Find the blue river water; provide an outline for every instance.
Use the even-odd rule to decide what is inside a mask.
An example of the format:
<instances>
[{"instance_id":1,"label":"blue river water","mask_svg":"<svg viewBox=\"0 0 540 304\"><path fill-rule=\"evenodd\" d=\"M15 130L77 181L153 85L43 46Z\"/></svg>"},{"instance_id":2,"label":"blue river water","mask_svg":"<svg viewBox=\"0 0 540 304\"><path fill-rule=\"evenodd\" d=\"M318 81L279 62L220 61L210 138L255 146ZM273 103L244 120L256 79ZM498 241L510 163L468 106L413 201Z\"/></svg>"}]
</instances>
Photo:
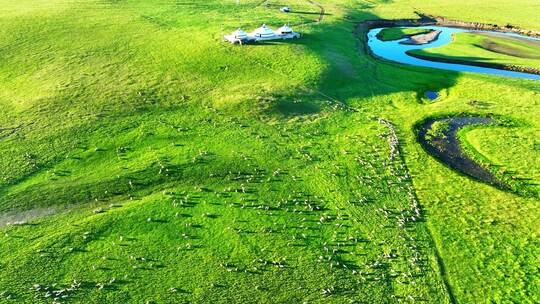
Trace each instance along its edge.
<instances>
[{"instance_id":1,"label":"blue river water","mask_svg":"<svg viewBox=\"0 0 540 304\"><path fill-rule=\"evenodd\" d=\"M388 41L382 41L377 38L377 34L384 28L377 28L373 29L368 32L368 44L374 55L387 60L410 65L462 72L469 72L519 78L536 80L540 81L540 75L482 67L460 64L445 63L426 60L413 57L406 54L407 51L440 47L452 42L454 33L465 32L477 32L514 37L524 39L540 41L540 38L529 37L512 33L504 33L488 31L481 31L465 29L434 26L424 26L415 28L423 28L437 30L441 31L438 39L427 44L419 45L413 45L401 44L406 38L400 40Z\"/></svg>"}]
</instances>

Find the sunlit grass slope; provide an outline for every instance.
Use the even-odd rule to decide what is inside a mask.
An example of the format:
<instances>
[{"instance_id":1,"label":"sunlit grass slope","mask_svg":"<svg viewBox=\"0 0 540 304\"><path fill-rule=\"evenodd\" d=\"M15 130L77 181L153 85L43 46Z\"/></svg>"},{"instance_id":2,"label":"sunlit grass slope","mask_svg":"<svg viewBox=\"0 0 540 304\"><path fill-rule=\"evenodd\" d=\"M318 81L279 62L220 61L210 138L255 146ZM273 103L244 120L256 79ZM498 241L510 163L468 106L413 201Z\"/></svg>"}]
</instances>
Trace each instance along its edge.
<instances>
[{"instance_id":1,"label":"sunlit grass slope","mask_svg":"<svg viewBox=\"0 0 540 304\"><path fill-rule=\"evenodd\" d=\"M502 26L511 25L538 31L540 28L538 21L532 13L540 10L540 3L532 0L494 0L479 2L460 0L453 1L445 0L419 1L412 0L398 0L394 1L387 1L387 5L373 5L372 12L386 18L401 18L414 17L414 12L416 11L437 16L442 16L450 19L471 22L477 22L495 24Z\"/></svg>"},{"instance_id":2,"label":"sunlit grass slope","mask_svg":"<svg viewBox=\"0 0 540 304\"><path fill-rule=\"evenodd\" d=\"M477 150L482 155L488 159L490 163L500 166L499 170L510 175L515 179L522 178L526 180L530 187L538 190L540 183L540 164L532 160L540 159L540 143L539 130L536 128L514 128L510 129L490 128L473 130L466 134L465 140ZM499 139L505 137L504 142Z\"/></svg>"},{"instance_id":3,"label":"sunlit grass slope","mask_svg":"<svg viewBox=\"0 0 540 304\"><path fill-rule=\"evenodd\" d=\"M269 2L268 7L260 1L124 1L3 1L0 14L0 303L51 303L55 297L61 303L352 303L429 302L429 303L538 302L536 262L538 199L501 191L457 174L426 154L415 140L414 124L428 116L462 112L503 115L525 122L519 137L533 143L539 123L538 82L407 67L379 61L366 54L362 37L353 34L356 21L386 17L411 18L414 8L455 18L461 6L449 1L362 2L342 0ZM221 36L240 27L250 31L263 23L276 27L289 23L305 35L299 40L238 47L224 43ZM533 18L522 18L522 8L481 4L466 6L468 17L539 28ZM518 171L521 177L537 178L533 169L526 168L526 158L498 153L506 139L485 133L490 142L470 140L489 159ZM435 103L423 99L426 90L442 93ZM280 4L292 7L293 14L279 13ZM322 22L315 22L320 16L320 5L326 10ZM521 3L534 11L535 2ZM523 153L536 156L528 145Z\"/></svg>"}]
</instances>

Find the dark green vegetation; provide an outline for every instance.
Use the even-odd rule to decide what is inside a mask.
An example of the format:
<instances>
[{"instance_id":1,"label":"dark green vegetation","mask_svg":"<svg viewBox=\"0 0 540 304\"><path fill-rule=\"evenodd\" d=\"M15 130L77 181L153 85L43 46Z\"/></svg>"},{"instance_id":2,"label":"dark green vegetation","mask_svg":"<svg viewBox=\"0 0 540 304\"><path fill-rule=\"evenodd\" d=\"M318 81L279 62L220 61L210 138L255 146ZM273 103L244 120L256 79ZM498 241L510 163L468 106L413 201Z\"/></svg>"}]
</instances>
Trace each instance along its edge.
<instances>
[{"instance_id":1,"label":"dark green vegetation","mask_svg":"<svg viewBox=\"0 0 540 304\"><path fill-rule=\"evenodd\" d=\"M430 118L420 123L416 126L419 141L429 153L451 168L465 175L494 186L504 191L512 191L517 194L526 196L539 197L540 195L534 184L529 182L529 179L517 177L512 173L503 168L500 168L483 155L477 151L475 147L469 143L466 136L470 130L476 130L480 128L502 127L515 128L520 125L518 122L514 122L499 118L491 117L481 117L464 114L449 117L435 118Z\"/></svg>"},{"instance_id":2,"label":"dark green vegetation","mask_svg":"<svg viewBox=\"0 0 540 304\"><path fill-rule=\"evenodd\" d=\"M428 139L432 139L436 137L442 138L446 138L446 134L450 129L450 125L449 127L448 121L440 120L433 122L433 123L427 133L426 136Z\"/></svg>"},{"instance_id":3,"label":"dark green vegetation","mask_svg":"<svg viewBox=\"0 0 540 304\"><path fill-rule=\"evenodd\" d=\"M404 28L386 28L379 33L378 38L383 41L399 40L400 39L410 37L416 35L422 34L426 34L432 31L431 29L426 29Z\"/></svg>"},{"instance_id":4,"label":"dark green vegetation","mask_svg":"<svg viewBox=\"0 0 540 304\"><path fill-rule=\"evenodd\" d=\"M454 62L477 65L502 67L507 66L528 69L533 69L540 73L540 41L533 41L491 34L463 33L454 34L455 42L442 47L424 50L412 51L412 55L418 55L431 60L446 60Z\"/></svg>"},{"instance_id":5,"label":"dark green vegetation","mask_svg":"<svg viewBox=\"0 0 540 304\"><path fill-rule=\"evenodd\" d=\"M540 213L538 197L523 197L459 175L426 153L416 139L414 124L429 117L465 111L481 114L493 113L527 122L524 127L466 131L470 144L489 161L515 171L515 175L539 183L538 168L526 164L540 157L537 140L540 126L539 82L414 68L378 61L363 51L363 35L353 36L355 22L380 18L411 18L415 9L482 22L507 22L538 30L540 23L529 13L537 7L536 1L516 1L515 10L498 0L487 6L461 1L320 1L328 14L317 24L320 8L308 1L293 0L265 6L259 1L147 1L103 1L27 0L2 3L0 14L0 190L0 302L5 303L51 303L56 296L61 303L254 303L428 302L432 303L539 302L537 258ZM288 22L306 35L301 40L240 47L223 43L221 37L240 26L249 31L263 23L276 27ZM426 90L442 93L435 102L422 103ZM291 6L296 14L279 13L277 4Z\"/></svg>"}]
</instances>

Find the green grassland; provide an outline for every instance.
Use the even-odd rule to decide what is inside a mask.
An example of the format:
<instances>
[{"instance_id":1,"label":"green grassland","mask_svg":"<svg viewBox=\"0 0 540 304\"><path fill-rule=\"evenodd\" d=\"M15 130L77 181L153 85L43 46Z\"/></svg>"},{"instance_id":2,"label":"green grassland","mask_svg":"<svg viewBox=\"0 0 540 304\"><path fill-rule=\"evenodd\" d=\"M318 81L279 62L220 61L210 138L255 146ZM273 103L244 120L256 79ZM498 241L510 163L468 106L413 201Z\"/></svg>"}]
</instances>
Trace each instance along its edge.
<instances>
[{"instance_id":1,"label":"green grassland","mask_svg":"<svg viewBox=\"0 0 540 304\"><path fill-rule=\"evenodd\" d=\"M496 167L493 169L513 180L523 180L525 185L531 190L540 193L540 170L538 162L529 160L540 158L539 136L538 129L534 128L521 128L517 127L510 130L503 128L482 128L473 130L466 132L463 140L466 144L470 145L479 156L483 157L482 161ZM499 140L494 139L503 136L507 138L504 144ZM495 151L505 151L505 153L498 153ZM506 161L511 157L513 161Z\"/></svg>"},{"instance_id":2,"label":"green grassland","mask_svg":"<svg viewBox=\"0 0 540 304\"><path fill-rule=\"evenodd\" d=\"M539 82L417 68L379 61L366 54L361 33L354 35L355 22L384 18L411 18L415 10L468 21L509 23L538 30L540 23L529 13L539 6L535 1L495 1L485 4L448 1L358 1L346 0L263 2L258 0L158 1L112 1L26 0L3 2L0 11L0 303L51 303L56 296L61 303L377 303L409 302L448 303L510 302L531 303L540 301L538 265L539 199L505 192L464 177L427 155L415 139L414 124L430 116L463 112L495 114L526 122L523 127L471 130L464 136L486 159L517 172L520 177L538 181L538 168L529 164L538 157L537 141L540 125ZM289 23L305 35L300 40L239 46L223 43L222 36L240 27L250 31L264 23L276 27ZM435 103L426 101L423 97L428 90L442 93ZM297 13L281 14L278 6L287 4ZM326 10L322 22L316 22L321 7Z\"/></svg>"},{"instance_id":3,"label":"green grassland","mask_svg":"<svg viewBox=\"0 0 540 304\"><path fill-rule=\"evenodd\" d=\"M529 0L492 0L481 4L465 0L450 1L446 0L423 1L411 0L397 0L391 2L387 1L386 5L369 4L372 13L387 19L410 18L415 18L415 11L437 16L442 16L450 19L471 22L477 22L495 24L500 26L511 25L538 31L540 28L536 17L529 12L537 12L540 8L540 3Z\"/></svg>"},{"instance_id":4,"label":"green grassland","mask_svg":"<svg viewBox=\"0 0 540 304\"><path fill-rule=\"evenodd\" d=\"M510 66L517 66L540 69L540 42L523 40L517 38L505 37L489 34L463 33L454 34L454 42L442 47L423 50L418 50L412 51L412 53L429 57L430 58L438 58L456 60L465 62L478 63L498 64Z\"/></svg>"},{"instance_id":5,"label":"green grassland","mask_svg":"<svg viewBox=\"0 0 540 304\"><path fill-rule=\"evenodd\" d=\"M385 29L384 29L378 34L378 38L383 41L399 40L400 39L420 34L424 34L432 31L430 29L426 29L404 28L387 28Z\"/></svg>"}]
</instances>

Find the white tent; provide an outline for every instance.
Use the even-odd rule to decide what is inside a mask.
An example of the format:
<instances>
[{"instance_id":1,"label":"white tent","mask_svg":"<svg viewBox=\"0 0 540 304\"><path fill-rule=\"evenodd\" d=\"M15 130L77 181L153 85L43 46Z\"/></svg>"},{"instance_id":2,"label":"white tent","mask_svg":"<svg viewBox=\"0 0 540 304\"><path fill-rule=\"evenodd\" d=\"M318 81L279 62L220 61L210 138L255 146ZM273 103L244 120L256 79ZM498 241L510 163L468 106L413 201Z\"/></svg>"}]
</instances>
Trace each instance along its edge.
<instances>
[{"instance_id":1,"label":"white tent","mask_svg":"<svg viewBox=\"0 0 540 304\"><path fill-rule=\"evenodd\" d=\"M253 36L257 39L271 39L276 38L276 33L271 29L264 24L259 28L257 29L253 32Z\"/></svg>"},{"instance_id":2,"label":"white tent","mask_svg":"<svg viewBox=\"0 0 540 304\"><path fill-rule=\"evenodd\" d=\"M300 38L300 33L294 32L292 28L287 25L284 25L277 30L277 35L278 33L279 38L284 39Z\"/></svg>"},{"instance_id":3,"label":"white tent","mask_svg":"<svg viewBox=\"0 0 540 304\"><path fill-rule=\"evenodd\" d=\"M233 36L235 36L233 37L240 40L244 40L248 38L248 34L246 32L239 28L234 32L230 35Z\"/></svg>"},{"instance_id":4,"label":"white tent","mask_svg":"<svg viewBox=\"0 0 540 304\"><path fill-rule=\"evenodd\" d=\"M251 38L250 38L246 32L239 28L231 34L230 35L226 35L225 34L224 39L234 44L236 43L241 44L249 42L253 39Z\"/></svg>"},{"instance_id":5,"label":"white tent","mask_svg":"<svg viewBox=\"0 0 540 304\"><path fill-rule=\"evenodd\" d=\"M291 29L289 26L285 25L281 27L277 30L277 33L281 35L285 35L293 33L292 27Z\"/></svg>"}]
</instances>

